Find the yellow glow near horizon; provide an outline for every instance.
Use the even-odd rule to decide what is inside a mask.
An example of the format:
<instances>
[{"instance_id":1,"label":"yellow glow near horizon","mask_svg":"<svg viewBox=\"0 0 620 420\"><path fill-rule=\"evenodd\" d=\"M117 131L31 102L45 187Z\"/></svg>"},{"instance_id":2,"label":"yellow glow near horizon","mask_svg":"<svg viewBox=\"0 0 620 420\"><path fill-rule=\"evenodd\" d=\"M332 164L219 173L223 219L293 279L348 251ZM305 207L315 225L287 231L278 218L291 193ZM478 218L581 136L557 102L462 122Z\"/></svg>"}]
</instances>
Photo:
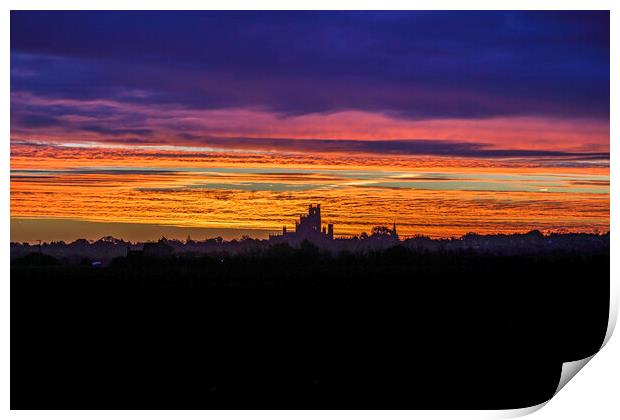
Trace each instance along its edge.
<instances>
[{"instance_id":1,"label":"yellow glow near horizon","mask_svg":"<svg viewBox=\"0 0 620 420\"><path fill-rule=\"evenodd\" d=\"M350 235L372 230L372 226L396 222L403 237L419 234L435 237L459 236L468 232L487 233L511 233L539 229L545 231L559 230L589 232L609 230L609 167L572 167L550 166L527 160L476 159L328 154L319 156L306 154L208 153L145 151L138 153L129 149L119 149L31 147L12 145L11 217L54 218L106 222L122 222L194 227L279 230L284 225L291 227L299 214L305 211L309 203L322 203L324 221L336 224L336 235Z\"/></svg>"}]
</instances>

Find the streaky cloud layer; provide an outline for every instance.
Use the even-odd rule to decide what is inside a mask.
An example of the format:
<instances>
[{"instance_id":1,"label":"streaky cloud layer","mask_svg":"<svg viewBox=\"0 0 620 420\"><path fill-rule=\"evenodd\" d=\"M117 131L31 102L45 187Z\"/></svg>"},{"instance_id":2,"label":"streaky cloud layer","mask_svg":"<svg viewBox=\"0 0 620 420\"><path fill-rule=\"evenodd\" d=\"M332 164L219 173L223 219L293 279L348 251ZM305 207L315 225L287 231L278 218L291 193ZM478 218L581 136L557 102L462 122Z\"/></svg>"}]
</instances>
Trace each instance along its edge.
<instances>
[{"instance_id":1,"label":"streaky cloud layer","mask_svg":"<svg viewBox=\"0 0 620 420\"><path fill-rule=\"evenodd\" d=\"M375 154L310 156L310 154L192 152L111 148L95 149L80 147L14 145L12 158L11 195L12 217L65 219L231 229L266 229L275 231L295 219L297 213L310 202L324 203L325 216L336 224L338 235L358 234L376 225L397 220L403 237L419 234L444 237L475 231L481 233L520 232L535 228L543 230L604 231L609 230L609 167L586 161L579 165L567 166L563 160L508 159L383 156Z\"/></svg>"},{"instance_id":2,"label":"streaky cloud layer","mask_svg":"<svg viewBox=\"0 0 620 420\"><path fill-rule=\"evenodd\" d=\"M137 105L108 100L51 99L26 93L12 93L12 138L22 140L43 139L49 142L92 142L122 144L160 144L186 146L205 146L217 142L219 147L232 148L245 148L259 141L252 138L274 139L309 140L365 140L369 141L422 139L437 141L436 150L441 150L443 142L466 142L484 144L486 148L537 150L545 149L557 152L604 152L609 150L609 122L580 118L568 120L536 117L513 117L482 119L422 120L409 120L378 113L350 111L327 114L310 114L295 116L284 116L264 111L245 109L191 110L150 105ZM321 145L335 146L335 142L320 142L313 146L308 143L304 146L320 149ZM285 150L292 148L283 141L277 145ZM270 147L276 146L276 142L272 141ZM376 145L377 152L382 148Z\"/></svg>"}]
</instances>

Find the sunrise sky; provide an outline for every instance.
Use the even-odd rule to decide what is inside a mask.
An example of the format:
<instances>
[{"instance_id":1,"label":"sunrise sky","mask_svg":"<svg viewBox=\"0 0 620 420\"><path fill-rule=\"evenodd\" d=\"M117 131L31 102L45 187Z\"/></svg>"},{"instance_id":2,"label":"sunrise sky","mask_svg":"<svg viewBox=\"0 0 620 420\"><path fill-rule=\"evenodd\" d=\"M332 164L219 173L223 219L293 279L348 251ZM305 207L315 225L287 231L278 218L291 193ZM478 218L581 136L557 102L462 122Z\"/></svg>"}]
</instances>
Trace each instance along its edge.
<instances>
[{"instance_id":1,"label":"sunrise sky","mask_svg":"<svg viewBox=\"0 0 620 420\"><path fill-rule=\"evenodd\" d=\"M109 234L133 241L161 237L264 236L294 222L310 203L321 203L324 221L334 223L336 237L370 231L374 225L397 223L401 235L459 236L465 233L523 232L528 230L602 232L609 230L609 12L100 12L13 12L11 21L11 241L94 239Z\"/></svg>"}]
</instances>

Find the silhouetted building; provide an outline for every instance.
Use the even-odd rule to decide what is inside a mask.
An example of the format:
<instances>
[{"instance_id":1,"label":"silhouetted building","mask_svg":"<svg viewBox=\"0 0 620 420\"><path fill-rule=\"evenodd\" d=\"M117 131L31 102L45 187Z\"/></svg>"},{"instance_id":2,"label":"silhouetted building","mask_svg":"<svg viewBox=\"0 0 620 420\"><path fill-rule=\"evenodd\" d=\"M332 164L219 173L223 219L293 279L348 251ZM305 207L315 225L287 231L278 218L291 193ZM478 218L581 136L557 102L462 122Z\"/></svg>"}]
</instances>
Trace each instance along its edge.
<instances>
[{"instance_id":1,"label":"silhouetted building","mask_svg":"<svg viewBox=\"0 0 620 420\"><path fill-rule=\"evenodd\" d=\"M314 205L310 204L308 208L308 214L304 215L300 215L299 221L296 221L295 226L295 232L288 232L286 226L283 226L282 233L281 235L271 235L269 240L280 240L300 242L304 240L308 240L316 242L326 241L330 241L334 239L334 228L333 224L329 224L326 226L322 226L321 211L320 204Z\"/></svg>"}]
</instances>

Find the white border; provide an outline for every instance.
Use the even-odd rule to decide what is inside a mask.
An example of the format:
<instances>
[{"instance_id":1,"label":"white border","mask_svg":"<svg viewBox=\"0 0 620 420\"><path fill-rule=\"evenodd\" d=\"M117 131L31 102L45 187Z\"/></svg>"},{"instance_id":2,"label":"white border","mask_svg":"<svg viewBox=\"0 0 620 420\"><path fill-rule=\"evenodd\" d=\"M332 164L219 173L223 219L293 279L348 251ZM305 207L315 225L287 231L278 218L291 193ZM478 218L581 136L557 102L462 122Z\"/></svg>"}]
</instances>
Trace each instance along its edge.
<instances>
[{"instance_id":1,"label":"white border","mask_svg":"<svg viewBox=\"0 0 620 420\"><path fill-rule=\"evenodd\" d=\"M3 410L9 410L10 372L9 328L10 324L9 246L10 238L10 183L9 179L10 159L10 65L10 10L64 9L125 10L157 9L161 10L230 9L261 9L318 10L354 9L417 10L478 10L483 9L506 10L522 9L539 10L611 10L611 139L615 139L618 129L618 83L613 71L618 72L618 43L620 39L620 6L613 8L617 1L533 0L448 0L431 2L398 0L298 0L294 2L279 0L243 0L221 1L203 4L194 0L163 1L123 0L93 1L59 0L52 3L44 0L9 1L3 1L4 9L0 30L3 34L1 43L0 66L2 77L2 128L5 135L1 145L3 157L0 161L2 174L1 189L5 204L0 210L2 239L0 239L2 268L0 296L1 329L0 400ZM620 380L620 364L617 356L620 346L617 338L610 341L575 380L570 383L542 409L533 415L537 418L580 419L586 417L601 419L620 419L620 406L617 402ZM473 418L504 417L518 412L460 411L320 411L217 411L203 412L191 411L173 412L154 411L99 412L63 411L47 412L11 411L10 416L22 418L71 419L93 418L107 419L111 416L122 418L166 418L175 417L233 419L244 417L255 419L278 419L351 418L372 419L380 417L408 419L412 417L433 418ZM618 280L620 276L618 265L618 242L612 233L611 240L612 306L611 323L616 324L618 302ZM613 163L618 162L618 149L611 141L611 226L618 226L617 190L618 174Z\"/></svg>"}]
</instances>

